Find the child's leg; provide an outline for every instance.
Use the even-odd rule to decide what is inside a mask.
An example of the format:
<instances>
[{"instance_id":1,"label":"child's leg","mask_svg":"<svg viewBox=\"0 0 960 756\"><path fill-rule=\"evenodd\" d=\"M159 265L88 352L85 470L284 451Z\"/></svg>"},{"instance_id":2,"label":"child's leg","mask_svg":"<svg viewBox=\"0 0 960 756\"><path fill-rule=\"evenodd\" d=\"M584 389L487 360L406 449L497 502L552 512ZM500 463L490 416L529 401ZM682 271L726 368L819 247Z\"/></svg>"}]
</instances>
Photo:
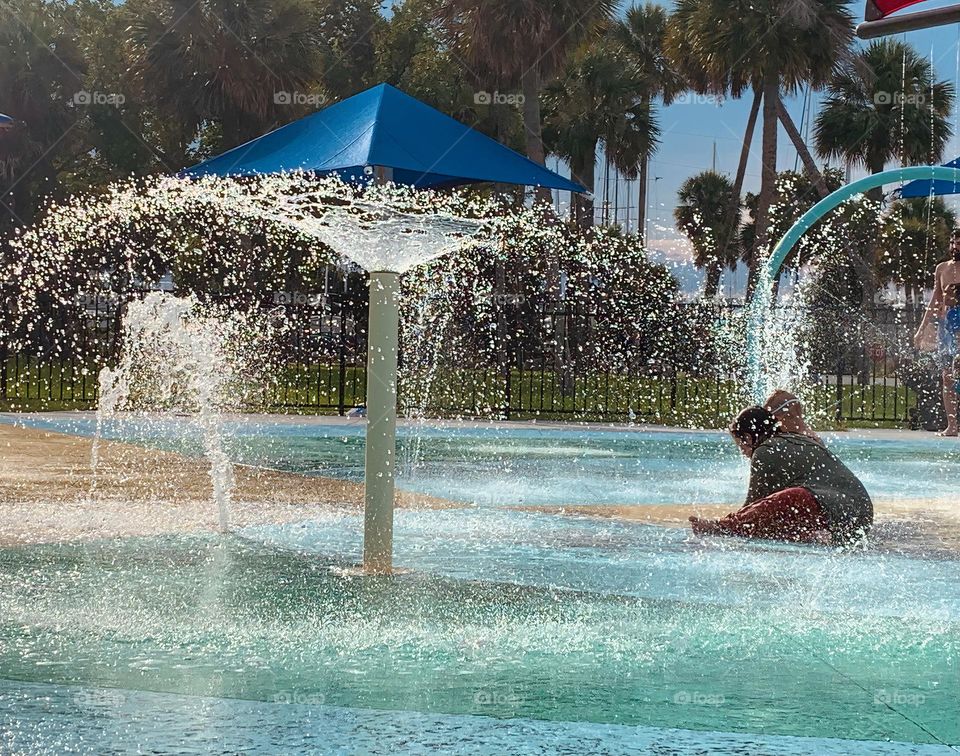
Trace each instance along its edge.
<instances>
[{"instance_id":1,"label":"child's leg","mask_svg":"<svg viewBox=\"0 0 960 756\"><path fill-rule=\"evenodd\" d=\"M717 521L718 532L745 537L792 541L810 541L819 539L818 532L828 529L828 523L817 501L807 489L796 487L778 492L755 502L749 503L739 510Z\"/></svg>"},{"instance_id":2,"label":"child's leg","mask_svg":"<svg viewBox=\"0 0 960 756\"><path fill-rule=\"evenodd\" d=\"M943 386L942 391L943 403L947 419L947 428L943 431L943 435L953 436L957 436L957 393L955 385L955 379L956 371L955 367L951 366L943 370L942 376Z\"/></svg>"}]
</instances>

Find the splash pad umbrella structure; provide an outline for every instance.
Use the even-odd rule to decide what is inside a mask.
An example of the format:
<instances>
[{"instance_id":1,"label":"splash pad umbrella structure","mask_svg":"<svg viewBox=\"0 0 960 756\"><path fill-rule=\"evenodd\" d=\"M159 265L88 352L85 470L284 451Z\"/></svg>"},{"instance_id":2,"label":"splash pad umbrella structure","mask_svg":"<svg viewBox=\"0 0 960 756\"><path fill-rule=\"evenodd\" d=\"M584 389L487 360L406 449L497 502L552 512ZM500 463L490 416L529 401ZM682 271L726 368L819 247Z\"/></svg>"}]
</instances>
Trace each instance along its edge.
<instances>
[{"instance_id":1,"label":"splash pad umbrella structure","mask_svg":"<svg viewBox=\"0 0 960 756\"><path fill-rule=\"evenodd\" d=\"M549 188L579 193L587 191L583 186L551 171L465 125L389 85L381 84L186 170L183 175L233 177L300 171L320 175L335 174L347 182L393 183L421 189L446 188L484 182ZM347 253L336 238L324 238L337 251L353 258L368 270L370 281L367 372L367 422L365 458L364 567L369 573L391 572L396 446L397 367L399 331L399 276L406 267L385 249L363 261ZM443 229L439 229L436 254L443 254ZM375 225L377 212L372 212L366 222Z\"/></svg>"}]
</instances>

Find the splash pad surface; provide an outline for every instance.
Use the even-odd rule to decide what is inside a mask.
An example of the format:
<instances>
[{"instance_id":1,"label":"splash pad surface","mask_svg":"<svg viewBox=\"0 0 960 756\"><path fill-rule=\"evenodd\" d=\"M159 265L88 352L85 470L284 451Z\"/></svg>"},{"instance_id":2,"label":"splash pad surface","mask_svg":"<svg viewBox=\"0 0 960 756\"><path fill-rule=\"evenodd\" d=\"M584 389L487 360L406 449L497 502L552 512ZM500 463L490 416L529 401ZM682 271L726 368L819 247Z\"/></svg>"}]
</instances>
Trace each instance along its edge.
<instances>
[{"instance_id":1,"label":"splash pad surface","mask_svg":"<svg viewBox=\"0 0 960 756\"><path fill-rule=\"evenodd\" d=\"M469 509L397 513L397 563L409 572L389 578L360 578L349 569L360 552L361 516L335 511L298 525L251 527L231 536L180 536L6 549L0 555L0 718L7 748L55 752L68 745L94 752L108 742L169 743L207 753L214 742L265 753L283 746L324 752L453 749L545 752L592 743L613 753L669 746L668 753L944 753L960 740L956 719L960 673L960 595L956 586L957 560L689 539L684 530L507 509L518 488L488 489ZM673 487L673 499L649 491L648 504L723 499L743 488L742 469L719 435L447 429L421 430L420 459L410 459L400 485L428 489L447 479L446 496L471 487L470 460L495 459L475 474L522 487L526 504L548 503L565 488L567 499L596 504L644 486L685 465L694 488ZM346 478L360 473L349 468L354 430L306 421L232 426L233 456L243 452L287 467L330 474L336 447ZM879 442L851 439L833 446L861 472L876 462L874 485L928 469L945 478L956 457L942 442ZM546 467L568 477L556 485L544 477ZM641 471L636 460L658 458L660 467ZM173 445L172 437L154 436L154 444Z\"/></svg>"},{"instance_id":2,"label":"splash pad surface","mask_svg":"<svg viewBox=\"0 0 960 756\"><path fill-rule=\"evenodd\" d=\"M565 505L643 504L688 505L719 503L738 505L746 491L747 467L725 433L710 431L537 425L529 423L401 423L398 432L398 484L405 489L477 505ZM224 419L224 441L235 461L284 471L363 481L363 421L331 417L302 418L254 415ZM960 471L960 444L927 433L885 432L825 434L827 444L861 477L874 498L953 500ZM103 437L200 455L202 439L184 433L185 422L152 418L143 422L133 419L106 425ZM30 427L90 437L95 431L94 417L84 412L6 416Z\"/></svg>"}]
</instances>

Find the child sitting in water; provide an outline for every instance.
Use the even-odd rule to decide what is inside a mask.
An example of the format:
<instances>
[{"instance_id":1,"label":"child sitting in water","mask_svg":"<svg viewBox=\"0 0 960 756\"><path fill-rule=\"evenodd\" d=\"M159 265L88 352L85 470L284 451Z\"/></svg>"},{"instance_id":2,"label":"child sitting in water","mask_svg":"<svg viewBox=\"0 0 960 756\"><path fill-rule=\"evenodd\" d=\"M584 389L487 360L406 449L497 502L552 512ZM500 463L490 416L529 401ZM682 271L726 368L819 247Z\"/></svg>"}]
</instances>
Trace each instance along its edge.
<instances>
[{"instance_id":1,"label":"child sitting in water","mask_svg":"<svg viewBox=\"0 0 960 756\"><path fill-rule=\"evenodd\" d=\"M773 414L763 407L755 406L743 410L732 423L729 430L739 449L751 461L749 489L745 505L741 509L718 520L702 519L693 515L689 518L695 534L726 535L796 542L818 542L849 543L865 535L873 521L873 503L859 479L835 456L820 443L805 435L783 430Z\"/></svg>"}]
</instances>

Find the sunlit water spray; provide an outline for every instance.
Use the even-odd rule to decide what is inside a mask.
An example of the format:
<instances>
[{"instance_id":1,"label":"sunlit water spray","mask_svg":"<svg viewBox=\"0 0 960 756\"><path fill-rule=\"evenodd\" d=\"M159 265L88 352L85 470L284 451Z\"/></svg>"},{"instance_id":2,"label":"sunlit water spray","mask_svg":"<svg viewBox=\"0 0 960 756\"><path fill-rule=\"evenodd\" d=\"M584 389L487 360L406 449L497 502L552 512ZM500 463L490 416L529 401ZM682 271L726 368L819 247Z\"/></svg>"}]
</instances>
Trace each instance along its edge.
<instances>
[{"instance_id":1,"label":"sunlit water spray","mask_svg":"<svg viewBox=\"0 0 960 756\"><path fill-rule=\"evenodd\" d=\"M77 659L86 651L90 674L63 673L116 686L140 686L146 673L158 689L253 697L305 689L338 691L331 704L367 705L372 686L391 708L409 705L411 690L441 710L466 706L481 692L507 690L530 702L525 715L637 723L650 715L651 702L636 698L636 679L666 704L653 721L666 725L695 725L705 730L767 728L775 714L778 732L809 735L828 731L850 737L849 724L889 688L918 690L921 682L940 686L923 690L935 706L931 719L953 710L946 683L956 668L955 601L946 567L931 575L919 564L913 584L928 592L921 601L902 579L912 565L890 561L888 583L873 580L887 562L848 563L854 556L789 547L767 553L763 546L691 546L677 531L556 518L527 513L452 510L409 514L401 523L414 547L407 561L422 574L451 569L455 581L384 580L388 593L316 568L326 562L349 564L356 554L356 517L338 512L309 529L278 529L276 540L285 549L263 549L228 540L216 546L237 551L238 570L206 558L207 541L172 547L154 542L155 570L144 573L141 542L106 543L107 553L77 580L73 556L48 555L39 567L18 559L10 567L27 573L7 583L24 636L9 643L12 668L24 666L23 647L31 649L31 659ZM189 412L201 432L214 476L223 457L221 418L240 373L233 320L213 317L195 302L153 293L128 311L121 363L102 375L103 401L100 430L113 414L138 406L170 413ZM178 184L145 197L172 212L198 202L242 226L243 218L269 218L316 239L342 237L342 248L376 242L369 197L354 204L350 192L314 208L295 184L259 190L226 184L219 188ZM432 230L416 231L410 219L393 227L400 247L420 250L409 254L384 245L363 263L369 270L411 270L448 246L423 247ZM201 590L193 591L207 611L182 613L182 603L143 599L170 585L208 587L218 579L239 600L219 603ZM854 670L860 696L839 707L822 693L835 669ZM110 211L125 224L156 211L142 196L126 195ZM676 699L711 680L728 704L691 707ZM755 394L790 375L802 375L801 367L759 364ZM790 348L783 324L773 324L760 354L773 364L777 347ZM897 726L875 726L868 737L916 737L898 714ZM249 688L250 660L256 656L278 673ZM678 436L676 456L686 479L693 465L688 439ZM471 450L464 466L444 473L450 478L498 452ZM574 484L609 488L610 475L580 475ZM181 665L185 648L203 661L192 668L185 686ZM936 588L945 594L943 617L926 611ZM540 477L553 478L558 451L550 449ZM574 468L593 450L579 442L567 467ZM438 693L434 678L437 670L458 684ZM536 680L560 681L546 702ZM599 257L589 274L598 277L614 267ZM876 612L872 600L893 595L904 607L888 601ZM664 453L665 442L652 439L650 456ZM51 244L49 262L55 266L63 249ZM229 486L219 502L225 526ZM78 227L63 221L72 244ZM457 221L460 244L471 236ZM62 578L63 586L53 591L49 579ZM104 646L80 648L91 637ZM778 702L758 711L758 699ZM46 622L57 632L37 633ZM505 713L488 707L471 713ZM405 665L398 675L397 648ZM457 208L448 218L469 215Z\"/></svg>"},{"instance_id":2,"label":"sunlit water spray","mask_svg":"<svg viewBox=\"0 0 960 756\"><path fill-rule=\"evenodd\" d=\"M220 532L227 531L234 483L233 466L224 448L222 414L239 408L253 374L253 342L263 337L265 324L253 322L239 313L219 314L205 312L193 297L180 298L158 291L130 303L124 318L119 362L115 368L104 367L99 374L100 396L97 413L97 431L91 455L95 481L99 460L99 441L107 422L126 409L166 416L187 414L200 437L204 456L209 464L209 473Z\"/></svg>"},{"instance_id":3,"label":"sunlit water spray","mask_svg":"<svg viewBox=\"0 0 960 756\"><path fill-rule=\"evenodd\" d=\"M392 526L393 482L396 472L395 428L400 274L440 256L475 245L491 235L498 204L494 201L418 191L388 184L357 187L333 178L322 179L295 174L246 181L161 179L140 185L116 186L101 201L85 204L74 201L52 211L40 228L28 231L20 241L38 265L26 266L21 272L28 288L26 312L42 293L57 289L57 258L84 258L93 244L107 244L123 258L111 273L139 268L152 259L203 258L202 241L193 228L220 229L222 239L235 234L239 250L249 249L251 238L273 237L323 248L364 268L370 275L370 301L368 329L366 511L382 513L386 521L367 526L369 542L373 527L387 543ZM226 531L234 476L220 434L220 414L229 403L224 395L233 378L227 339L236 338L230 327L232 314L219 320L200 315L196 301L153 294L130 307L124 323L121 365L100 375L102 400L97 433L102 434L105 420L125 405L149 398L147 406L167 411L188 405L208 459L220 529ZM223 279L213 285L228 288L234 284L235 272L257 263L242 255L221 267ZM95 471L100 461L99 434L91 455ZM62 302L77 298L68 279ZM109 261L90 259L88 268L110 267ZM163 263L153 262L154 275L165 274ZM171 231L188 220L187 228Z\"/></svg>"}]
</instances>

